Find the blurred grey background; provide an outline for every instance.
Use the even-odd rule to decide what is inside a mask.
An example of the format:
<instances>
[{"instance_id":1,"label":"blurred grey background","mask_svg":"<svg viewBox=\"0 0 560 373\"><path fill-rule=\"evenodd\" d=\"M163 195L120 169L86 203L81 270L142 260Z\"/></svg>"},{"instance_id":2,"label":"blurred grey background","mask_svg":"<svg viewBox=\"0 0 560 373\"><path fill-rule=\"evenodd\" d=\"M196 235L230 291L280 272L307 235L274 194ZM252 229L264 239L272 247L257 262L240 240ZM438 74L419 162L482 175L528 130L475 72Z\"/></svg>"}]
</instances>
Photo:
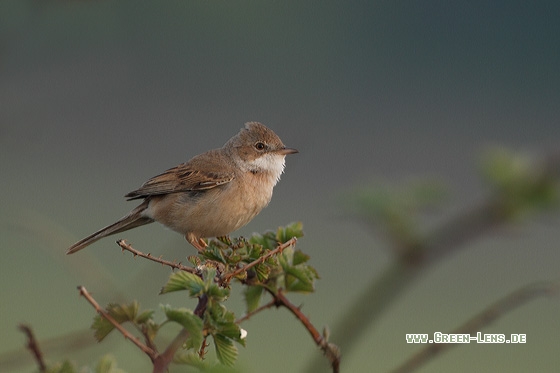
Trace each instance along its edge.
<instances>
[{"instance_id":1,"label":"blurred grey background","mask_svg":"<svg viewBox=\"0 0 560 373\"><path fill-rule=\"evenodd\" d=\"M300 154L288 157L286 170L269 207L238 233L245 236L297 220L303 221L306 235L298 244L322 276L315 295L293 297L318 328L352 316L347 307L392 259L388 244L353 216L342 201L358 186L381 180L397 184L419 177L432 177L450 186L449 214L463 210L488 193L478 174L479 155L486 147L498 145L537 156L559 148L560 132L560 3L552 1L432 2L375 1L321 2L277 1L43 1L3 0L0 4L0 159L1 175L0 252L0 357L18 360L8 371L29 372L35 368L30 355L23 351L24 337L16 328L21 321L31 324L40 340L85 331L87 341L94 310L77 294L76 285L85 285L102 305L114 301L138 299L144 308L158 308L160 304L196 306L178 296L157 296L170 270L121 253L111 237L71 257L64 256L65 249L76 240L116 220L136 205L121 198L149 178L203 151L220 146L248 121L259 120L273 129L288 146L300 149ZM343 351L342 372L388 371L422 346L405 344L405 333L447 332L512 290L536 280L558 280L560 220L552 214L518 224L477 241L431 270L390 307L380 323L368 329L351 351ZM482 333L527 333L526 345L466 345L432 360L422 371L489 372L551 371L560 364L558 345L558 300L538 299L507 315ZM240 349L239 367L248 372L299 372L319 352L306 332L286 310L266 311L242 325L248 332L248 347ZM116 333L100 344L77 350L44 347L48 361L69 357L79 365L94 364L98 356L111 352L126 371L149 371L149 360ZM182 237L155 224L120 235L140 250L178 260L194 252ZM229 307L241 316L243 310L236 286Z\"/></svg>"}]
</instances>

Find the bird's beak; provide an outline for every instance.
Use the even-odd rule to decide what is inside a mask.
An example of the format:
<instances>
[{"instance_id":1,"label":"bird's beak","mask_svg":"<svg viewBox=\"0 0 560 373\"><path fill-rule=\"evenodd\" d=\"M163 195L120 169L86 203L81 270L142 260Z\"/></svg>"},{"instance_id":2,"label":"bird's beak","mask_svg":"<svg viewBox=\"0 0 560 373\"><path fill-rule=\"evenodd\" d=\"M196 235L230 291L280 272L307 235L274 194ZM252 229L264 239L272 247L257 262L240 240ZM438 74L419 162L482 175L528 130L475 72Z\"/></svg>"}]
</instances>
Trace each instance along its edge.
<instances>
[{"instance_id":1,"label":"bird's beak","mask_svg":"<svg viewBox=\"0 0 560 373\"><path fill-rule=\"evenodd\" d=\"M289 148L283 147L285 148L278 149L276 152L277 154L284 155L298 153L298 151L297 149Z\"/></svg>"}]
</instances>

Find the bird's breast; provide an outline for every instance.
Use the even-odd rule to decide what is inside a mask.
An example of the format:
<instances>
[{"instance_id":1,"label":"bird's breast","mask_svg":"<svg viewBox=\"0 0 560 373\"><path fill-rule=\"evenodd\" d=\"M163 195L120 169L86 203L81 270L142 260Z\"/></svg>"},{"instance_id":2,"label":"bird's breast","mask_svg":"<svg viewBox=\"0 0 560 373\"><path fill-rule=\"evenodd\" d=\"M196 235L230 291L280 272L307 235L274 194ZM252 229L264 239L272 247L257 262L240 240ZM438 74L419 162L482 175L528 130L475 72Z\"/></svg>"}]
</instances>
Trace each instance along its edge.
<instances>
[{"instance_id":1,"label":"bird's breast","mask_svg":"<svg viewBox=\"0 0 560 373\"><path fill-rule=\"evenodd\" d=\"M231 182L204 191L172 193L164 195L151 197L149 205L146 211L146 215L161 223L171 229L186 235L190 233L200 237L211 237L227 235L245 225L255 217L271 200L273 188L276 182L274 176L265 174L248 172L236 176Z\"/></svg>"}]
</instances>

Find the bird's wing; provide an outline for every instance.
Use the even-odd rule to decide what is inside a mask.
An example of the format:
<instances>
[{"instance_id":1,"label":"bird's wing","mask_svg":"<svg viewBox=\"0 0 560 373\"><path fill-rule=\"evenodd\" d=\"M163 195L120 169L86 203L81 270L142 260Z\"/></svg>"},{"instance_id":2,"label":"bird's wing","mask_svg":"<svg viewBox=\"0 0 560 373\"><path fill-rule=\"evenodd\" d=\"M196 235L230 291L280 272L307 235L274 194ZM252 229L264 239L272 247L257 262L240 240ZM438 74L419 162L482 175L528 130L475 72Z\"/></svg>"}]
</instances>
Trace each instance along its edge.
<instances>
[{"instance_id":1,"label":"bird's wing","mask_svg":"<svg viewBox=\"0 0 560 373\"><path fill-rule=\"evenodd\" d=\"M124 196L130 200L147 197L147 196L189 191L201 191L213 188L228 183L234 179L234 173L221 171L219 167L213 167L213 164L202 165L198 162L189 161L168 170L161 174L151 178L138 189Z\"/></svg>"}]
</instances>

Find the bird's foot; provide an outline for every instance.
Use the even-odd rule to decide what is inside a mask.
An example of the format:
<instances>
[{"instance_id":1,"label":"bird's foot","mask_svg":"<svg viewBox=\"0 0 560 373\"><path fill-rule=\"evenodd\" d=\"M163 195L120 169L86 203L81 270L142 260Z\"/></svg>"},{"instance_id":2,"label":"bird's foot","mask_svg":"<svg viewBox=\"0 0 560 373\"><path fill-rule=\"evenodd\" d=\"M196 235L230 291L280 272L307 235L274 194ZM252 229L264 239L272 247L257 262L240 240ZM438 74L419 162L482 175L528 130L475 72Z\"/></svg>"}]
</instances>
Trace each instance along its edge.
<instances>
[{"instance_id":1,"label":"bird's foot","mask_svg":"<svg viewBox=\"0 0 560 373\"><path fill-rule=\"evenodd\" d=\"M185 236L186 240L200 252L203 252L206 248L208 246L204 239L200 237L196 237L196 236L190 233Z\"/></svg>"}]
</instances>

